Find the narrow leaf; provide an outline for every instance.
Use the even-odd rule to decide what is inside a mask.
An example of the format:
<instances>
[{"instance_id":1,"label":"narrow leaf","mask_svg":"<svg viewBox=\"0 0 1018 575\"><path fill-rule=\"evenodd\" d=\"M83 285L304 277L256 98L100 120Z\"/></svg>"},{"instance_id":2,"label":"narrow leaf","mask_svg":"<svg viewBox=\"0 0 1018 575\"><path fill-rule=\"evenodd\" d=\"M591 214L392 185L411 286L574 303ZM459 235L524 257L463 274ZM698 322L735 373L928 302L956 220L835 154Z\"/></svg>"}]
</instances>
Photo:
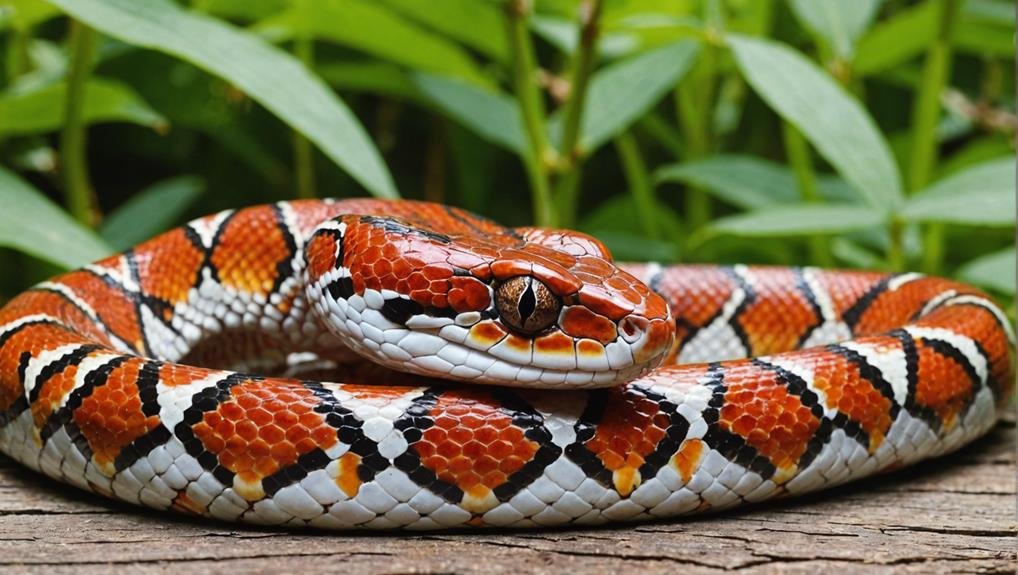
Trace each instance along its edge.
<instances>
[{"instance_id":1,"label":"narrow leaf","mask_svg":"<svg viewBox=\"0 0 1018 575\"><path fill-rule=\"evenodd\" d=\"M59 82L0 97L0 135L8 136L46 133L58 130L62 126L66 96L66 83ZM85 123L96 123L120 121L133 123L161 130L167 126L167 120L152 108L131 88L118 82L96 78L87 83L84 111Z\"/></svg>"},{"instance_id":2,"label":"narrow leaf","mask_svg":"<svg viewBox=\"0 0 1018 575\"><path fill-rule=\"evenodd\" d=\"M425 3L418 0L382 0L385 4L394 10L474 49L499 62L507 62L509 58L509 49L505 31L504 15L497 4L472 0L431 0Z\"/></svg>"},{"instance_id":3,"label":"narrow leaf","mask_svg":"<svg viewBox=\"0 0 1018 575\"><path fill-rule=\"evenodd\" d=\"M668 165L661 168L654 174L657 183L668 182L681 183L703 187L719 199L743 209L755 209L768 206L795 202L801 199L796 178L790 169L779 164L749 156L720 154L706 159ZM831 176L821 176L817 182L819 190L825 198L841 201L858 200L858 195L846 186L842 179Z\"/></svg>"},{"instance_id":4,"label":"narrow leaf","mask_svg":"<svg viewBox=\"0 0 1018 575\"><path fill-rule=\"evenodd\" d=\"M879 225L885 222L885 216L875 209L859 206L829 204L823 205L798 204L767 208L758 211L719 218L712 223L710 228L715 231L737 236L750 237L789 237L824 234L837 234Z\"/></svg>"},{"instance_id":5,"label":"narrow leaf","mask_svg":"<svg viewBox=\"0 0 1018 575\"><path fill-rule=\"evenodd\" d=\"M354 115L322 81L313 75L295 58L252 35L216 19L184 10L168 0L49 0L69 14L108 35L122 41L174 55L232 83L317 145L323 152L376 196L398 197L393 181L377 150Z\"/></svg>"},{"instance_id":6,"label":"narrow leaf","mask_svg":"<svg viewBox=\"0 0 1018 575\"><path fill-rule=\"evenodd\" d=\"M518 107L509 96L480 88L455 79L446 78L425 73L415 73L413 80L420 92L446 115L491 143L501 146L522 156L526 153L527 147L522 120Z\"/></svg>"},{"instance_id":7,"label":"narrow leaf","mask_svg":"<svg viewBox=\"0 0 1018 575\"><path fill-rule=\"evenodd\" d=\"M785 45L769 41L733 36L728 38L737 63L744 76L758 94L783 118L797 127L837 172L856 188L873 207L886 211L893 211L902 201L901 177L889 146L870 116L858 101L821 69L802 55Z\"/></svg>"},{"instance_id":8,"label":"narrow leaf","mask_svg":"<svg viewBox=\"0 0 1018 575\"><path fill-rule=\"evenodd\" d=\"M0 168L0 224L0 245L13 248L66 269L72 269L99 259L114 251L90 230L84 227L29 184L7 170Z\"/></svg>"},{"instance_id":9,"label":"narrow leaf","mask_svg":"<svg viewBox=\"0 0 1018 575\"><path fill-rule=\"evenodd\" d=\"M101 236L115 249L124 250L169 228L194 202L204 192L204 182L195 176L179 176L153 185L133 196L121 206L106 217L100 231Z\"/></svg>"},{"instance_id":10,"label":"narrow leaf","mask_svg":"<svg viewBox=\"0 0 1018 575\"><path fill-rule=\"evenodd\" d=\"M978 225L1014 226L1016 208L1015 185L1015 158L1008 158L986 162L967 168L940 181L908 200L901 212L901 216L908 221L931 221Z\"/></svg>"},{"instance_id":11,"label":"narrow leaf","mask_svg":"<svg viewBox=\"0 0 1018 575\"><path fill-rule=\"evenodd\" d=\"M1009 294L1015 294L1016 290L1015 279L1018 272L1016 262L1017 255L1015 248L1011 247L1003 250L982 256L969 262L960 268L955 275L963 280L987 288Z\"/></svg>"},{"instance_id":12,"label":"narrow leaf","mask_svg":"<svg viewBox=\"0 0 1018 575\"><path fill-rule=\"evenodd\" d=\"M610 139L624 131L658 101L669 90L675 86L690 67L698 51L698 44L689 39L646 52L610 66L594 74L590 81L582 117L580 147L588 154ZM561 130L562 114L558 114L549 120L549 130L557 137Z\"/></svg>"},{"instance_id":13,"label":"narrow leaf","mask_svg":"<svg viewBox=\"0 0 1018 575\"><path fill-rule=\"evenodd\" d=\"M936 34L940 2L936 0L927 0L921 4L901 10L889 19L876 24L858 43L853 64L853 68L857 74L866 75L892 68L924 52Z\"/></svg>"},{"instance_id":14,"label":"narrow leaf","mask_svg":"<svg viewBox=\"0 0 1018 575\"><path fill-rule=\"evenodd\" d=\"M42 0L0 0L0 29L8 23L14 28L25 32L32 27L60 15L60 11Z\"/></svg>"},{"instance_id":15,"label":"narrow leaf","mask_svg":"<svg viewBox=\"0 0 1018 575\"><path fill-rule=\"evenodd\" d=\"M829 46L837 56L845 60L850 60L853 54L856 41L871 23L880 5L880 0L853 0L848 2L824 0L789 0L789 5L800 23Z\"/></svg>"},{"instance_id":16,"label":"narrow leaf","mask_svg":"<svg viewBox=\"0 0 1018 575\"><path fill-rule=\"evenodd\" d=\"M431 32L402 17L378 2L362 0L318 0L307 4L305 12L294 8L268 18L258 23L254 29L276 42L290 40L305 27L309 27L308 32L316 38L341 45L414 69L461 77L481 85L491 84L481 73L468 53L459 46L440 35Z\"/></svg>"}]
</instances>

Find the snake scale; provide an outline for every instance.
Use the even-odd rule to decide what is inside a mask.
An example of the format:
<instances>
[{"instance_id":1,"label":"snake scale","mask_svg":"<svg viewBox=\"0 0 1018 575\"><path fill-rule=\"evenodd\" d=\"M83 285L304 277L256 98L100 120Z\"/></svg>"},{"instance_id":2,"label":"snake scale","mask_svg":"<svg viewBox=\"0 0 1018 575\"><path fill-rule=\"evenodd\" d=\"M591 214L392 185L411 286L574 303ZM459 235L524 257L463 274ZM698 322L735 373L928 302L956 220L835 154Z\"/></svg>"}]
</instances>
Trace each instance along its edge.
<instances>
[{"instance_id":1,"label":"snake scale","mask_svg":"<svg viewBox=\"0 0 1018 575\"><path fill-rule=\"evenodd\" d=\"M218 213L189 223L129 250L32 287L0 309L0 450L28 467L67 484L134 504L230 521L340 529L442 529L472 526L527 527L665 518L818 490L956 450L988 430L1012 392L1012 333L1008 320L986 295L961 283L913 274L750 266L615 264L601 242L576 232L504 227L461 210L429 203L364 200L286 202Z\"/></svg>"}]
</instances>

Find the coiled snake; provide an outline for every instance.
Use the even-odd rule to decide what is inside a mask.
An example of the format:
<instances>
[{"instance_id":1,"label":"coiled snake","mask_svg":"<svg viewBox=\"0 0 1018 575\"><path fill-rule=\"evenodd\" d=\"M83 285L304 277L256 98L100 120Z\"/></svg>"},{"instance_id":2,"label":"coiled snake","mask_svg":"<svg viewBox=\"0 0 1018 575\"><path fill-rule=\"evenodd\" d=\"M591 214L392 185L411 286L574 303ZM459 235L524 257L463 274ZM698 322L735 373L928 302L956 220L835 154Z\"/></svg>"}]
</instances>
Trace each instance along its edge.
<instances>
[{"instance_id":1,"label":"coiled snake","mask_svg":"<svg viewBox=\"0 0 1018 575\"><path fill-rule=\"evenodd\" d=\"M469 526L548 526L669 517L821 489L957 449L988 430L1012 391L1011 331L1007 318L983 293L959 283L917 275L764 267L615 265L600 242L575 232L506 228L461 210L427 203L347 200L282 203L214 214L24 292L0 310L0 450L34 470L89 491L136 504L227 520L325 528L436 529Z\"/></svg>"}]
</instances>

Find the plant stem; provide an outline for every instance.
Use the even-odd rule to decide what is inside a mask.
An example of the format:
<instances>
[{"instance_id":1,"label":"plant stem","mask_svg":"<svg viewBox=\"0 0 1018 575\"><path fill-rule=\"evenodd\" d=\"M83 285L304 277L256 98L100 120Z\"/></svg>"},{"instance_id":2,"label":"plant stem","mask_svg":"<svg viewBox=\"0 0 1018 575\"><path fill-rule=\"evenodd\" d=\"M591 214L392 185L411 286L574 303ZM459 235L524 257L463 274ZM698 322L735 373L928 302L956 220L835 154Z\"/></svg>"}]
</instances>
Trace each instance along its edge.
<instances>
[{"instance_id":1,"label":"plant stem","mask_svg":"<svg viewBox=\"0 0 1018 575\"><path fill-rule=\"evenodd\" d=\"M93 30L77 20L72 20L70 32L71 63L67 83L64 122L61 137L60 149L62 170L64 175L64 193L67 209L76 220L90 227L95 224L94 197L89 178L86 153L86 130L84 114L86 99L87 85L91 72L96 41L96 35Z\"/></svg>"},{"instance_id":2,"label":"plant stem","mask_svg":"<svg viewBox=\"0 0 1018 575\"><path fill-rule=\"evenodd\" d=\"M311 199L317 196L316 191L313 149L310 141L299 132L294 129L293 138L295 167L297 188L297 194L299 198ZM294 53L307 69L312 70L314 66L314 52L310 8L307 1L301 1L296 3L300 21L294 40Z\"/></svg>"},{"instance_id":3,"label":"plant stem","mask_svg":"<svg viewBox=\"0 0 1018 575\"><path fill-rule=\"evenodd\" d=\"M560 224L567 227L574 225L580 178L580 164L584 152L580 147L580 134L587 87L593 70L596 51L596 45L599 34L599 21L601 10L601 0L587 0L581 4L581 21L578 46L570 87L569 99L565 105L563 132L560 151L563 159L560 177L556 185L555 196L557 201Z\"/></svg>"},{"instance_id":4,"label":"plant stem","mask_svg":"<svg viewBox=\"0 0 1018 575\"><path fill-rule=\"evenodd\" d=\"M549 169L556 161L554 152L547 142L544 107L537 82L535 58L527 24L531 8L529 0L507 0L505 7L507 13L509 42L514 64L513 77L516 94L531 148L523 159L530 179L534 208L535 225L545 227L552 227L558 224L550 192L548 178Z\"/></svg>"},{"instance_id":5,"label":"plant stem","mask_svg":"<svg viewBox=\"0 0 1018 575\"><path fill-rule=\"evenodd\" d=\"M813 167L808 146L805 139L796 127L787 122L782 122L782 131L785 149L789 162L794 172L801 197L806 203L820 203L821 199L817 189L816 178ZM809 238L809 245L812 261L824 267L833 267L833 259L828 245L824 237L817 235Z\"/></svg>"},{"instance_id":6,"label":"plant stem","mask_svg":"<svg viewBox=\"0 0 1018 575\"><path fill-rule=\"evenodd\" d=\"M905 263L903 245L904 225L899 219L893 218L889 225L890 243L886 255L886 257L890 271L898 272L903 271Z\"/></svg>"},{"instance_id":7,"label":"plant stem","mask_svg":"<svg viewBox=\"0 0 1018 575\"><path fill-rule=\"evenodd\" d=\"M679 84L675 91L676 114L686 147L686 162L709 155L711 147L711 130L718 52L718 42L711 39L721 37L724 27L721 4L715 0L708 0L704 5L704 19L707 24L705 49L685 80ZM711 217L710 197L704 189L698 186L691 186L686 190L684 210L690 233L694 233L708 224Z\"/></svg>"},{"instance_id":8,"label":"plant stem","mask_svg":"<svg viewBox=\"0 0 1018 575\"><path fill-rule=\"evenodd\" d=\"M930 181L937 152L936 128L941 109L940 96L950 76L954 23L957 19L961 4L960 0L940 0L940 15L937 36L927 53L918 98L913 112L912 145L907 182L909 192L914 193L926 186ZM928 226L924 235L924 249L922 268L925 273L938 274L943 253L944 225L935 223Z\"/></svg>"},{"instance_id":9,"label":"plant stem","mask_svg":"<svg viewBox=\"0 0 1018 575\"><path fill-rule=\"evenodd\" d=\"M657 218L658 210L657 203L649 180L647 176L647 169L635 139L631 132L626 132L615 138L614 143L622 165L629 189L642 221L645 234L652 239L661 239L661 233Z\"/></svg>"}]
</instances>

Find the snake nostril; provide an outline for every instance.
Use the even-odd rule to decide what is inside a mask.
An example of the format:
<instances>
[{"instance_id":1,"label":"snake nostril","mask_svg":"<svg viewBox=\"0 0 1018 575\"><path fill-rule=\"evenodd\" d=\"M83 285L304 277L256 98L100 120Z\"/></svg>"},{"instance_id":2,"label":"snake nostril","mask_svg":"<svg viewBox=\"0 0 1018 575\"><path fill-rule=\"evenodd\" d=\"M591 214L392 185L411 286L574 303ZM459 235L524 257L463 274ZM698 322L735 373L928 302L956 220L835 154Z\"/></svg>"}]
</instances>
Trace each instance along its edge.
<instances>
[{"instance_id":1,"label":"snake nostril","mask_svg":"<svg viewBox=\"0 0 1018 575\"><path fill-rule=\"evenodd\" d=\"M645 318L637 316L628 316L621 321L619 325L621 332L621 336L628 342L632 343L638 341L644 334L648 328L650 322Z\"/></svg>"}]
</instances>

